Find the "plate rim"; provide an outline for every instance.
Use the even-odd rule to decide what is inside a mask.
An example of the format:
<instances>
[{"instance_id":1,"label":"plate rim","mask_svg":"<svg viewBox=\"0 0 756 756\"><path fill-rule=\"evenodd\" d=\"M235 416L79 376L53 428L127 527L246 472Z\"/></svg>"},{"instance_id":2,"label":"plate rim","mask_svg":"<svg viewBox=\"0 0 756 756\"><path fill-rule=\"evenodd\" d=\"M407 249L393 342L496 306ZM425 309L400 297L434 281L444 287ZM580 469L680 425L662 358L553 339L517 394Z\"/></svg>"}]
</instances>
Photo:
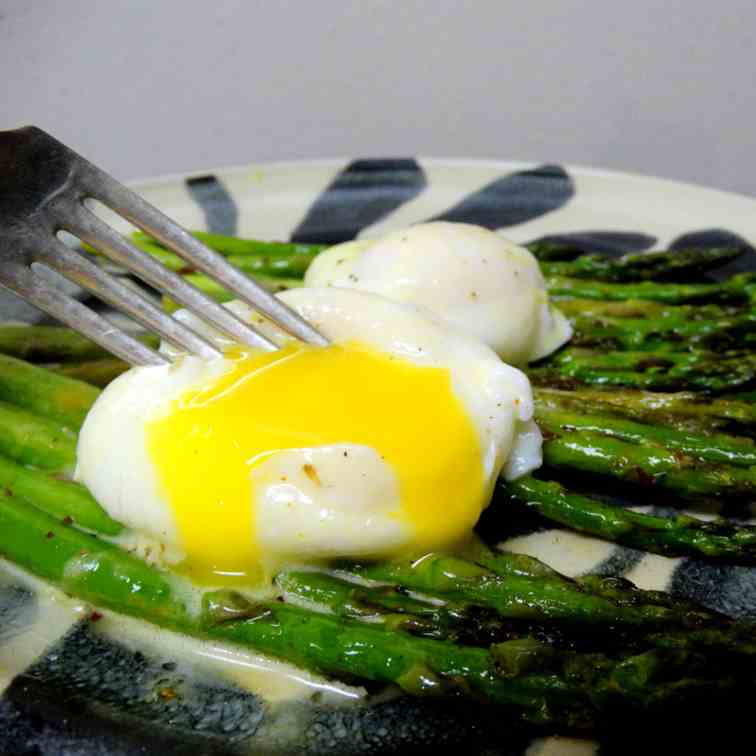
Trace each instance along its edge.
<instances>
[{"instance_id":1,"label":"plate rim","mask_svg":"<svg viewBox=\"0 0 756 756\"><path fill-rule=\"evenodd\" d=\"M339 168L361 160L386 160L409 159L418 161L421 167L426 166L440 168L492 168L506 172L519 171L547 165L558 165L570 175L614 181L657 184L660 189L694 191L718 196L722 201L746 202L753 205L756 211L756 195L753 196L696 182L676 179L654 174L597 167L578 163L561 162L554 160L522 160L490 158L475 158L393 154L377 156L352 156L250 161L187 171L175 171L139 178L129 179L123 182L131 188L149 188L163 184L182 182L189 178L212 175L221 177L225 174L237 175L254 170L285 170L313 168L332 168L336 174Z\"/></svg>"}]
</instances>

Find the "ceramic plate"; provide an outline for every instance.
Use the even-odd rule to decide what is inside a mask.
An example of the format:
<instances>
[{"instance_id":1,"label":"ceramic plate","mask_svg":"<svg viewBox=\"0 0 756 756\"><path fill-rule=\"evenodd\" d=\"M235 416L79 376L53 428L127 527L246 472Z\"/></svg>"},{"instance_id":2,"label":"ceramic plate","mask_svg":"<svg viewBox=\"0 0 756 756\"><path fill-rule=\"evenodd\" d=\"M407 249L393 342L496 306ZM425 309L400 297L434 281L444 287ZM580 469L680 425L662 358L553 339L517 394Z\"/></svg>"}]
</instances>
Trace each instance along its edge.
<instances>
[{"instance_id":1,"label":"ceramic plate","mask_svg":"<svg viewBox=\"0 0 756 756\"><path fill-rule=\"evenodd\" d=\"M224 652L193 644L166 646L166 634L110 614L95 623L75 603L56 597L50 610L50 598L41 585L28 582L0 562L0 754L183 754L290 753L323 754L424 753L453 747L464 753L588 754L596 751L596 744L559 737L533 739L483 707L412 700L358 687L330 688L295 680L259 689L255 667L266 662L251 655L218 661ZM430 219L472 222L494 229L519 242L556 238L611 255L670 247L736 245L749 251L736 264L743 269L755 267L752 245L756 239L756 201L749 198L653 178L558 166L458 160L364 159L256 165L146 182L136 187L145 197L187 227L251 237L334 243ZM538 556L566 574L594 573L625 576L643 588L663 588L736 616L756 618L756 570L649 555L560 530L539 528L510 537L506 548ZM0 319L40 321L39 314L10 295L0 293ZM603 745L602 754L622 750L616 743Z\"/></svg>"}]
</instances>

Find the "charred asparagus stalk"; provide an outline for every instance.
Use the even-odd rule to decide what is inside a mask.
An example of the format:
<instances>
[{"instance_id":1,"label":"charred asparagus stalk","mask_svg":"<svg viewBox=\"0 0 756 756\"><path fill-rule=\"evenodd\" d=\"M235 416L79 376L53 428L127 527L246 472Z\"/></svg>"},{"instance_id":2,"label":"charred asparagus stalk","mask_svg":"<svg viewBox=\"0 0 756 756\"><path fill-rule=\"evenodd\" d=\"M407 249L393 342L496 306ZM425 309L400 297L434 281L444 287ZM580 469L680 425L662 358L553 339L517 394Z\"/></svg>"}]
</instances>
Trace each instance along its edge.
<instances>
[{"instance_id":1,"label":"charred asparagus stalk","mask_svg":"<svg viewBox=\"0 0 756 756\"><path fill-rule=\"evenodd\" d=\"M676 250L628 254L618 258L609 258L597 255L584 255L570 261L557 262L547 261L540 262L542 270L546 276L564 276L576 278L585 278L615 282L633 282L649 280L678 280L688 278L720 266L736 258L741 254L741 250L730 248L710 248L704 249Z\"/></svg>"},{"instance_id":2,"label":"charred asparagus stalk","mask_svg":"<svg viewBox=\"0 0 756 756\"><path fill-rule=\"evenodd\" d=\"M597 653L558 652L534 641L497 644L489 650L411 636L275 602L252 603L228 590L204 594L200 618L186 605L179 578L157 570L119 549L60 522L16 498L0 498L0 551L17 564L69 593L99 606L132 615L181 632L239 643L321 672L396 684L412 695L465 694L510 708L526 721L575 727L592 725L601 709L619 704L647 709L703 688L714 691L730 685L734 677L707 668L706 657L696 651L656 649L616 660Z\"/></svg>"},{"instance_id":3,"label":"charred asparagus stalk","mask_svg":"<svg viewBox=\"0 0 756 756\"><path fill-rule=\"evenodd\" d=\"M756 447L750 439L744 439L722 434L696 435L657 425L644 424L617 417L607 417L600 414L584 414L561 409L553 409L539 405L536 415L540 427L550 435L559 435L565 432L578 431L604 435L634 444L652 444L670 451L676 451L704 462L730 464L741 467L756 465Z\"/></svg>"},{"instance_id":4,"label":"charred asparagus stalk","mask_svg":"<svg viewBox=\"0 0 756 756\"><path fill-rule=\"evenodd\" d=\"M739 525L723 520L709 522L686 516L662 517L640 513L621 507L606 504L596 499L570 492L556 482L546 482L527 476L514 482L500 483L501 494L553 521L577 531L630 547L668 556L697 556L726 560L733 563L756 564L756 527ZM508 506L503 500L499 506Z\"/></svg>"},{"instance_id":5,"label":"charred asparagus stalk","mask_svg":"<svg viewBox=\"0 0 756 756\"><path fill-rule=\"evenodd\" d=\"M581 384L591 384L606 387L625 386L638 389L665 391L702 391L720 393L739 387L749 387L756 379L756 354L749 352L727 352L723 354L693 351L684 353L612 352L605 353L583 349L568 347L529 371L529 375L536 385L558 388L573 388Z\"/></svg>"},{"instance_id":6,"label":"charred asparagus stalk","mask_svg":"<svg viewBox=\"0 0 756 756\"><path fill-rule=\"evenodd\" d=\"M559 276L551 276L547 278L547 288L551 296L559 298L577 298L610 301L645 300L672 305L692 303L746 304L750 302L753 274L740 274L723 283L691 283L685 284L644 281L633 283L615 283Z\"/></svg>"},{"instance_id":7,"label":"charred asparagus stalk","mask_svg":"<svg viewBox=\"0 0 756 756\"><path fill-rule=\"evenodd\" d=\"M756 473L753 469L699 461L680 452L673 452L660 447L628 443L603 435L586 431L566 433L546 440L543 446L544 462L547 467L559 470L581 471L605 478L610 478L661 491L669 491L684 499L694 499L702 497L753 497L756 492Z\"/></svg>"},{"instance_id":8,"label":"charred asparagus stalk","mask_svg":"<svg viewBox=\"0 0 756 756\"><path fill-rule=\"evenodd\" d=\"M582 413L621 416L652 424L673 427L684 431L694 426L707 433L730 426L747 430L756 426L756 406L733 398L716 398L691 392L665 393L615 389L606 391L584 387L571 391L542 387L536 389L535 394L539 406L548 409L565 409Z\"/></svg>"},{"instance_id":9,"label":"charred asparagus stalk","mask_svg":"<svg viewBox=\"0 0 756 756\"><path fill-rule=\"evenodd\" d=\"M649 320L637 318L617 318L578 316L571 320L574 330L571 343L576 346L602 347L606 349L665 352L704 349L717 351L738 348L746 336L756 332L756 313L748 312L743 314L711 320L689 320L685 318L669 318L661 320Z\"/></svg>"}]
</instances>

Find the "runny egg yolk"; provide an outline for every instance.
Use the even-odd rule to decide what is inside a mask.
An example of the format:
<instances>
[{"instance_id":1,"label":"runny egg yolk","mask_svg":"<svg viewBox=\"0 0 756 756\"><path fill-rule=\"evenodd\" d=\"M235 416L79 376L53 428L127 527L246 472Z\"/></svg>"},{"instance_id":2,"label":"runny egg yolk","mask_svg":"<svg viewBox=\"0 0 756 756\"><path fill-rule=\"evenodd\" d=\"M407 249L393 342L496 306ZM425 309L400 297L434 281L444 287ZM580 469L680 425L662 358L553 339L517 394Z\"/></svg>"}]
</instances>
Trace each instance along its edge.
<instances>
[{"instance_id":1,"label":"runny egg yolk","mask_svg":"<svg viewBox=\"0 0 756 756\"><path fill-rule=\"evenodd\" d=\"M226 354L231 369L212 382L187 390L147 426L148 452L157 471L161 494L172 509L186 558L183 568L199 581L261 580L270 568L270 556L256 536L255 490L250 470L277 451L348 443L375 448L396 475L400 500L391 515L410 527L411 544L404 544L400 553L416 553L450 545L471 531L482 509L487 492L480 443L476 428L463 403L454 395L449 369L422 366L354 342L318 348L293 343L273 353L236 349ZM304 471L317 477L317 469Z\"/></svg>"}]
</instances>

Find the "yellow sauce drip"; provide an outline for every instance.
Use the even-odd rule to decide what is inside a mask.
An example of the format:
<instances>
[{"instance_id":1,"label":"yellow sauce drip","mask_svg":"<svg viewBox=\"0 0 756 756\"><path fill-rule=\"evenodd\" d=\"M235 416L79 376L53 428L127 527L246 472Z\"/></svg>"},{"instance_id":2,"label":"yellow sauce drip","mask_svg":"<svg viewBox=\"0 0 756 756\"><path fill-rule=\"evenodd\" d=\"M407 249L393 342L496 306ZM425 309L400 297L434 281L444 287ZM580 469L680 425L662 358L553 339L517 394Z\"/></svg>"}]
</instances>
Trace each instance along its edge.
<instances>
[{"instance_id":1,"label":"yellow sauce drip","mask_svg":"<svg viewBox=\"0 0 756 756\"><path fill-rule=\"evenodd\" d=\"M414 535L412 549L417 552L447 546L466 535L478 519L486 494L478 433L462 402L454 394L448 369L420 366L353 342L319 349L293 343L273 353L236 349L225 355L231 362L230 370L208 384L188 390L147 427L148 452L158 472L162 495L172 509L187 558L184 569L201 582L258 581L263 577L264 551L256 536L254 492L250 469L278 450L345 443L368 445L381 454L398 479L401 505L393 515L408 523ZM318 472L303 470L309 476Z\"/></svg>"}]
</instances>

